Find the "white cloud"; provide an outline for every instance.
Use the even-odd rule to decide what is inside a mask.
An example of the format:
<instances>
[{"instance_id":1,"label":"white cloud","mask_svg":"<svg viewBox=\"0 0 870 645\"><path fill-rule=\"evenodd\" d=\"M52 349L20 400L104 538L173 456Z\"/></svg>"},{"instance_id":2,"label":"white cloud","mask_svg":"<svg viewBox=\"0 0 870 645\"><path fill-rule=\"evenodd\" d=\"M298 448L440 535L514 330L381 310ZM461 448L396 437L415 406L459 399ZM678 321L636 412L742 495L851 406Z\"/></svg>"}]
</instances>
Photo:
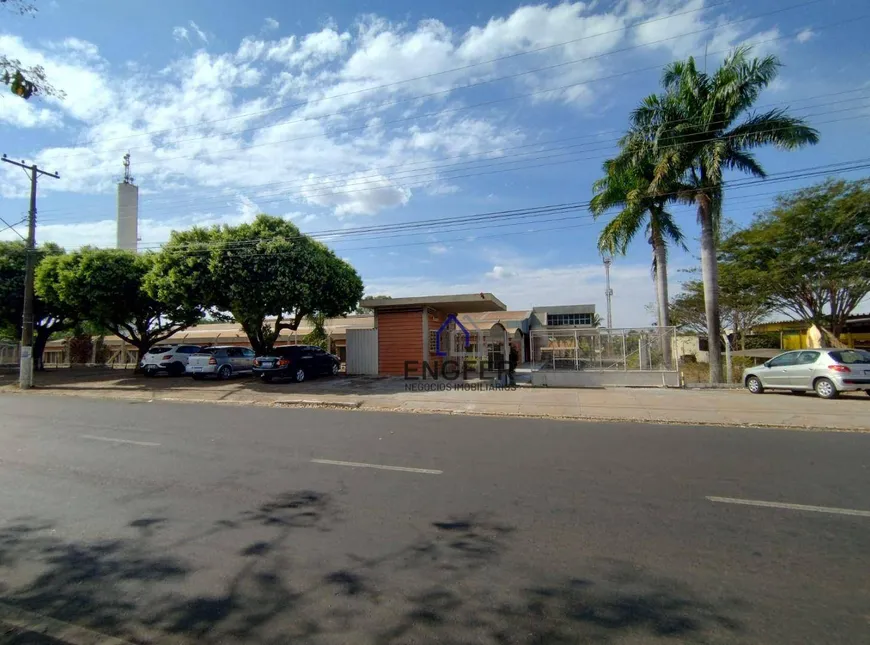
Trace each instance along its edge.
<instances>
[{"instance_id":1,"label":"white cloud","mask_svg":"<svg viewBox=\"0 0 870 645\"><path fill-rule=\"evenodd\" d=\"M318 182L317 177L311 175L299 191L303 200L310 204L334 209L336 216L358 215L372 215L382 210L407 204L411 197L411 190L394 184L390 179L382 175L364 175L358 174L346 180L331 183L325 187L322 181Z\"/></svg>"},{"instance_id":2,"label":"white cloud","mask_svg":"<svg viewBox=\"0 0 870 645\"><path fill-rule=\"evenodd\" d=\"M813 38L816 34L810 28L806 28L798 33L796 37L797 42L802 44L807 42Z\"/></svg>"},{"instance_id":3,"label":"white cloud","mask_svg":"<svg viewBox=\"0 0 870 645\"><path fill-rule=\"evenodd\" d=\"M179 26L174 27L172 32L173 38L177 41L181 41L183 40L190 43L189 34L187 28Z\"/></svg>"},{"instance_id":4,"label":"white cloud","mask_svg":"<svg viewBox=\"0 0 870 645\"><path fill-rule=\"evenodd\" d=\"M205 32L193 21L191 20L189 24L191 28L197 35L201 41L205 44L209 44L209 39Z\"/></svg>"},{"instance_id":5,"label":"white cloud","mask_svg":"<svg viewBox=\"0 0 870 645\"><path fill-rule=\"evenodd\" d=\"M236 209L240 194L267 211L286 212L308 205L340 217L370 215L406 205L422 195L431 200L466 189L467 183L451 178L462 163L493 159L537 135L522 121L523 102L470 111L443 111L466 107L474 99L454 90L465 85L548 65L560 67L491 85L505 95L584 81L625 64L605 56L636 37L619 29L627 23L697 6L698 0L682 5L670 0L655 4L628 2L606 8L579 2L529 6L458 31L432 18L416 24L398 24L370 15L351 26L330 24L310 33L247 36L232 53L186 52L158 71L141 65L130 68L104 59L96 45L73 37L41 49L10 35L0 35L0 52L43 67L53 83L68 94L65 101L50 99L41 103L5 102L0 120L16 127L55 129L42 138L52 144L25 153L49 167L62 168L62 179L40 189L46 194L65 192L104 195L110 204L122 155L129 149L142 192L142 210L168 219L190 210ZM538 96L536 100L580 103L602 98L607 90L582 86ZM0 196L17 197L28 194L26 179L0 167ZM669 35L682 28L714 24L698 11L687 24L679 17L655 23ZM209 42L209 36L193 21L172 31L177 40ZM478 65L497 57L542 47L549 48L531 55ZM605 57L577 65L572 61L601 54ZM419 94L442 92L425 99Z\"/></svg>"},{"instance_id":6,"label":"white cloud","mask_svg":"<svg viewBox=\"0 0 870 645\"><path fill-rule=\"evenodd\" d=\"M24 100L19 97L7 92L0 92L0 123L5 123L16 128L53 128L61 125L62 119L60 114L34 102Z\"/></svg>"},{"instance_id":7,"label":"white cloud","mask_svg":"<svg viewBox=\"0 0 870 645\"><path fill-rule=\"evenodd\" d=\"M427 247L430 254L435 255L443 255L448 253L449 249L446 245L442 244L434 244Z\"/></svg>"},{"instance_id":8,"label":"white cloud","mask_svg":"<svg viewBox=\"0 0 870 645\"><path fill-rule=\"evenodd\" d=\"M486 273L486 277L496 280L501 280L506 278L510 278L518 274L507 269L501 265L495 265L492 270Z\"/></svg>"},{"instance_id":9,"label":"white cloud","mask_svg":"<svg viewBox=\"0 0 870 645\"><path fill-rule=\"evenodd\" d=\"M263 31L272 31L278 29L280 25L279 21L271 17L267 17L264 22Z\"/></svg>"}]
</instances>

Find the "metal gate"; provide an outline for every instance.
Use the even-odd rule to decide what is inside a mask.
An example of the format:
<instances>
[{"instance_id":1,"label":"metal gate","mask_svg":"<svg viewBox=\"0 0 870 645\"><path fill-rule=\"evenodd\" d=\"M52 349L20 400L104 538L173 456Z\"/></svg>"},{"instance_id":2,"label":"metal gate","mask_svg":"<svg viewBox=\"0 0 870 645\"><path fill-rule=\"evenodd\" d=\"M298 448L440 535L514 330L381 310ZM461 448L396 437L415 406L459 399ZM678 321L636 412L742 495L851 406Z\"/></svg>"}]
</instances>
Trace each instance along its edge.
<instances>
[{"instance_id":1,"label":"metal gate","mask_svg":"<svg viewBox=\"0 0 870 645\"><path fill-rule=\"evenodd\" d=\"M347 349L346 374L351 375L378 375L378 329L347 329Z\"/></svg>"}]
</instances>

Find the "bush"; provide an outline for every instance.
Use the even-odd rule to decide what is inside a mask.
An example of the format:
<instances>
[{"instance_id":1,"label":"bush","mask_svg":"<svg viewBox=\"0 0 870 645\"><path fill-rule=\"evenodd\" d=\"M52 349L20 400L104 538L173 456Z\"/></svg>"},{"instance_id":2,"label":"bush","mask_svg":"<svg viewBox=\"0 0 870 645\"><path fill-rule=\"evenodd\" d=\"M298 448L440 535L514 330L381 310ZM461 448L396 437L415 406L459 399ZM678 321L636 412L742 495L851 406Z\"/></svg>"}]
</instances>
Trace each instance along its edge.
<instances>
[{"instance_id":1,"label":"bush","mask_svg":"<svg viewBox=\"0 0 870 645\"><path fill-rule=\"evenodd\" d=\"M780 334L777 332L765 332L746 336L745 337L745 346L747 350L752 349L778 349L780 346ZM740 343L738 343L738 348L740 348Z\"/></svg>"},{"instance_id":2,"label":"bush","mask_svg":"<svg viewBox=\"0 0 870 645\"><path fill-rule=\"evenodd\" d=\"M68 340L69 348L69 362L72 364L85 364L91 362L93 349L94 345L89 335L85 334L80 334L72 337Z\"/></svg>"}]
</instances>

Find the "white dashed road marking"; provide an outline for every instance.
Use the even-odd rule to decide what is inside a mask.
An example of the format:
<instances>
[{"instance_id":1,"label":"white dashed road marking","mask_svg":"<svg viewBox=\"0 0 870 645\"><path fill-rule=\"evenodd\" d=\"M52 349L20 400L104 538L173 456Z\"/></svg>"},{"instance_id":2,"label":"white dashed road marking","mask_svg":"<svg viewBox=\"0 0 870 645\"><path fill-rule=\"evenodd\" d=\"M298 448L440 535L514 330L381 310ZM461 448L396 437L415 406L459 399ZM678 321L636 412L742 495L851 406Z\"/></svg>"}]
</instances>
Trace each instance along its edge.
<instances>
[{"instance_id":1,"label":"white dashed road marking","mask_svg":"<svg viewBox=\"0 0 870 645\"><path fill-rule=\"evenodd\" d=\"M439 470L415 468L374 464L340 461L321 459L312 459L311 463L348 467L365 468L394 471L434 475L440 475L444 472Z\"/></svg>"},{"instance_id":2,"label":"white dashed road marking","mask_svg":"<svg viewBox=\"0 0 870 645\"><path fill-rule=\"evenodd\" d=\"M137 441L90 435L81 435L81 438L92 440L104 441L108 442L134 445L150 447L156 447L162 445L159 443Z\"/></svg>"},{"instance_id":3,"label":"white dashed road marking","mask_svg":"<svg viewBox=\"0 0 870 645\"><path fill-rule=\"evenodd\" d=\"M796 504L774 502L758 500L752 500L709 496L705 498L711 502L753 506L790 510L814 512L863 517L870 517L870 511L819 506Z\"/></svg>"}]
</instances>

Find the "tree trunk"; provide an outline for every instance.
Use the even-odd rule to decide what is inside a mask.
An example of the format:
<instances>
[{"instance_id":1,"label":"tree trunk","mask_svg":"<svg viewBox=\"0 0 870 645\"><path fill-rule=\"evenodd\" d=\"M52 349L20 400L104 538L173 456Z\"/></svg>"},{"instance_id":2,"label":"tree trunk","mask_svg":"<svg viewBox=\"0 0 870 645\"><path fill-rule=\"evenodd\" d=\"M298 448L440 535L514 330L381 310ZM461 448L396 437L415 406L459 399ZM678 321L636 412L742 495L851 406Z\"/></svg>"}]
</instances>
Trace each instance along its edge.
<instances>
[{"instance_id":1,"label":"tree trunk","mask_svg":"<svg viewBox=\"0 0 870 645\"><path fill-rule=\"evenodd\" d=\"M672 369L672 355L673 351L665 328L670 327L669 316L669 303L667 273L667 250L660 230L654 227L652 233L656 268L655 277L658 300L657 315L657 322L659 329L660 345L665 369Z\"/></svg>"},{"instance_id":2,"label":"tree trunk","mask_svg":"<svg viewBox=\"0 0 870 645\"><path fill-rule=\"evenodd\" d=\"M136 364L134 370L134 374L138 374L142 373L142 369L141 364L149 348L143 347L145 346L137 347L137 357Z\"/></svg>"},{"instance_id":3,"label":"tree trunk","mask_svg":"<svg viewBox=\"0 0 870 645\"><path fill-rule=\"evenodd\" d=\"M698 217L701 227L701 266L704 292L709 351L709 382L713 384L722 383L722 355L720 343L721 335L718 298L719 294L717 258L711 205L707 196L701 196L698 205Z\"/></svg>"}]
</instances>

